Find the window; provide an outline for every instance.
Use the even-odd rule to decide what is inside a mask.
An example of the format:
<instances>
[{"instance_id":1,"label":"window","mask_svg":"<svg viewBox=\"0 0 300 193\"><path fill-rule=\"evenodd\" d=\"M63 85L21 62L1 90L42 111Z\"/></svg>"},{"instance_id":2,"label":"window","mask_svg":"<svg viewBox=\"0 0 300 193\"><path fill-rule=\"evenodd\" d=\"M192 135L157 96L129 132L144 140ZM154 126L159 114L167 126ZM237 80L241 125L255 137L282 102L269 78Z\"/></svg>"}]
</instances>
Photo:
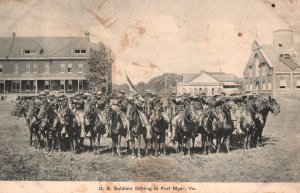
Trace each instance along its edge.
<instances>
[{"instance_id":1,"label":"window","mask_svg":"<svg viewBox=\"0 0 300 193\"><path fill-rule=\"evenodd\" d=\"M300 88L300 78L299 76L296 80L296 88Z\"/></svg>"},{"instance_id":2,"label":"window","mask_svg":"<svg viewBox=\"0 0 300 193\"><path fill-rule=\"evenodd\" d=\"M262 68L262 76L266 76L267 72L266 74L266 69L267 69L266 65L263 65Z\"/></svg>"},{"instance_id":3,"label":"window","mask_svg":"<svg viewBox=\"0 0 300 193\"><path fill-rule=\"evenodd\" d=\"M73 89L72 80L68 80L68 91L72 91Z\"/></svg>"},{"instance_id":4,"label":"window","mask_svg":"<svg viewBox=\"0 0 300 193\"><path fill-rule=\"evenodd\" d=\"M68 66L68 70L67 68L68 73L71 73L72 71L72 63L69 63Z\"/></svg>"},{"instance_id":5,"label":"window","mask_svg":"<svg viewBox=\"0 0 300 193\"><path fill-rule=\"evenodd\" d=\"M255 65L255 76L258 77L259 77L259 73L260 65L258 58L256 56Z\"/></svg>"},{"instance_id":6,"label":"window","mask_svg":"<svg viewBox=\"0 0 300 193\"><path fill-rule=\"evenodd\" d=\"M283 88L282 89L286 88L286 81L285 77L281 77L280 80L279 84L279 88Z\"/></svg>"},{"instance_id":7,"label":"window","mask_svg":"<svg viewBox=\"0 0 300 193\"><path fill-rule=\"evenodd\" d=\"M49 73L49 63L46 63L45 66L45 73Z\"/></svg>"},{"instance_id":8,"label":"window","mask_svg":"<svg viewBox=\"0 0 300 193\"><path fill-rule=\"evenodd\" d=\"M29 91L30 89L30 82L31 81L27 80L26 79L25 86L26 91Z\"/></svg>"},{"instance_id":9,"label":"window","mask_svg":"<svg viewBox=\"0 0 300 193\"><path fill-rule=\"evenodd\" d=\"M62 80L60 82L60 90L63 91L64 91L65 87L65 82L66 81Z\"/></svg>"},{"instance_id":10,"label":"window","mask_svg":"<svg viewBox=\"0 0 300 193\"><path fill-rule=\"evenodd\" d=\"M83 91L83 80L79 80L79 91Z\"/></svg>"},{"instance_id":11,"label":"window","mask_svg":"<svg viewBox=\"0 0 300 193\"><path fill-rule=\"evenodd\" d=\"M33 66L33 73L37 73L38 71L38 67L36 63L34 63Z\"/></svg>"},{"instance_id":12,"label":"window","mask_svg":"<svg viewBox=\"0 0 300 193\"><path fill-rule=\"evenodd\" d=\"M61 63L63 64L60 64L60 73L64 73L65 71L65 64Z\"/></svg>"},{"instance_id":13,"label":"window","mask_svg":"<svg viewBox=\"0 0 300 193\"><path fill-rule=\"evenodd\" d=\"M18 73L19 71L19 65L18 64L14 64L14 68L13 71L14 73Z\"/></svg>"},{"instance_id":14,"label":"window","mask_svg":"<svg viewBox=\"0 0 300 193\"><path fill-rule=\"evenodd\" d=\"M86 54L86 52L87 54L86 49L75 49L74 52L76 54Z\"/></svg>"},{"instance_id":15,"label":"window","mask_svg":"<svg viewBox=\"0 0 300 193\"><path fill-rule=\"evenodd\" d=\"M25 68L25 72L28 73L30 73L30 65L31 64L27 63Z\"/></svg>"},{"instance_id":16,"label":"window","mask_svg":"<svg viewBox=\"0 0 300 193\"><path fill-rule=\"evenodd\" d=\"M35 55L37 52L37 50L35 50L25 49L24 51L23 49L23 54L26 55Z\"/></svg>"},{"instance_id":17,"label":"window","mask_svg":"<svg viewBox=\"0 0 300 193\"><path fill-rule=\"evenodd\" d=\"M4 65L0 64L0 73L4 72L3 71L3 66Z\"/></svg>"},{"instance_id":18,"label":"window","mask_svg":"<svg viewBox=\"0 0 300 193\"><path fill-rule=\"evenodd\" d=\"M252 88L252 83L250 83L249 85L249 89L251 92Z\"/></svg>"},{"instance_id":19,"label":"window","mask_svg":"<svg viewBox=\"0 0 300 193\"><path fill-rule=\"evenodd\" d=\"M186 93L187 93L187 92L186 88L182 88L182 92L183 94Z\"/></svg>"},{"instance_id":20,"label":"window","mask_svg":"<svg viewBox=\"0 0 300 193\"><path fill-rule=\"evenodd\" d=\"M45 81L44 89L45 91L49 91L50 86L48 85L50 85L50 81L45 80L47 81Z\"/></svg>"},{"instance_id":21,"label":"window","mask_svg":"<svg viewBox=\"0 0 300 193\"><path fill-rule=\"evenodd\" d=\"M189 93L192 94L193 94L193 89L191 88L189 88Z\"/></svg>"},{"instance_id":22,"label":"window","mask_svg":"<svg viewBox=\"0 0 300 193\"><path fill-rule=\"evenodd\" d=\"M214 93L215 89L213 87L211 90L212 95L214 95Z\"/></svg>"},{"instance_id":23,"label":"window","mask_svg":"<svg viewBox=\"0 0 300 193\"><path fill-rule=\"evenodd\" d=\"M262 88L262 90L266 90L266 85L265 81L263 81Z\"/></svg>"},{"instance_id":24,"label":"window","mask_svg":"<svg viewBox=\"0 0 300 193\"><path fill-rule=\"evenodd\" d=\"M78 64L78 73L83 73L83 64Z\"/></svg>"},{"instance_id":25,"label":"window","mask_svg":"<svg viewBox=\"0 0 300 193\"><path fill-rule=\"evenodd\" d=\"M271 90L271 83L272 82L268 81L267 89L270 90Z\"/></svg>"}]
</instances>

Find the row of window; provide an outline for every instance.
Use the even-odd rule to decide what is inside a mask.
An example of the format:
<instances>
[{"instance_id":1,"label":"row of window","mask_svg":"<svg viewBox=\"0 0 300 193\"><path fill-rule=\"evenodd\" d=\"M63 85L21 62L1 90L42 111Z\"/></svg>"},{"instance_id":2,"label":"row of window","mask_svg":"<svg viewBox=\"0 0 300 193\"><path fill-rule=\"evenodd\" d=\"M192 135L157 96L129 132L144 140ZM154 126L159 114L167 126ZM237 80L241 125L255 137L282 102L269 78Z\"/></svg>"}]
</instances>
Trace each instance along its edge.
<instances>
[{"instance_id":1,"label":"row of window","mask_svg":"<svg viewBox=\"0 0 300 193\"><path fill-rule=\"evenodd\" d=\"M192 89L194 88L189 88L189 90L186 90L188 89L183 87L181 90L181 91L184 95L184 93L189 93L193 95L196 95L201 92L205 92L203 93L214 95L216 90L216 88L209 88L211 89L205 88L196 88ZM217 88L217 91L219 92L223 89L221 88Z\"/></svg>"},{"instance_id":2,"label":"row of window","mask_svg":"<svg viewBox=\"0 0 300 193\"><path fill-rule=\"evenodd\" d=\"M25 82L25 90L28 91L35 90L36 88L36 83L37 82L28 80L26 81ZM12 89L15 90L19 90L20 88L20 82L18 81L13 81L12 84ZM73 89L73 81L71 80L67 80L67 91L72 91ZM44 89L45 91L49 91L50 89L50 81L46 80L44 83ZM65 82L66 81L62 80L60 82L60 90L63 91L65 90ZM83 88L83 80L79 80L79 90L82 90Z\"/></svg>"},{"instance_id":3,"label":"row of window","mask_svg":"<svg viewBox=\"0 0 300 193\"><path fill-rule=\"evenodd\" d=\"M284 89L287 88L287 81L285 77L281 77L279 81L279 87L280 89ZM271 90L271 84L269 80L267 85L265 81L263 81L261 89L264 90ZM300 78L297 78L296 81L295 87L298 88L300 88ZM251 82L250 84L246 84L246 89L252 90L252 87L253 89ZM259 86L258 84L257 86Z\"/></svg>"},{"instance_id":4,"label":"row of window","mask_svg":"<svg viewBox=\"0 0 300 193\"><path fill-rule=\"evenodd\" d=\"M24 49L23 51L23 55L37 55L38 53L42 54L43 53L43 49L37 50ZM86 54L87 52L87 50L85 49L74 49L73 52L75 55Z\"/></svg>"},{"instance_id":5,"label":"row of window","mask_svg":"<svg viewBox=\"0 0 300 193\"><path fill-rule=\"evenodd\" d=\"M256 59L255 64L255 76L257 77L259 76L259 72L261 68L261 76L266 76L267 74L267 68L266 64L260 64L258 59ZM253 66L249 66L248 69L248 76L251 77L249 78L254 77L254 70Z\"/></svg>"},{"instance_id":6,"label":"row of window","mask_svg":"<svg viewBox=\"0 0 300 193\"><path fill-rule=\"evenodd\" d=\"M66 69L66 65L63 63L61 63L60 66L60 73L66 73L64 72L72 73L73 71L73 64L71 63L68 64ZM49 73L50 69L49 63L45 63L44 66L44 73ZM37 73L38 71L38 64L36 63L34 63L32 67L32 71L33 73ZM31 71L31 67L30 63L27 63L25 67L25 71L26 73L30 73ZM14 64L13 69L13 73L19 73L19 64ZM78 64L78 73L83 73L83 64ZM0 73L4 72L3 71L3 66L4 65L0 64Z\"/></svg>"}]
</instances>

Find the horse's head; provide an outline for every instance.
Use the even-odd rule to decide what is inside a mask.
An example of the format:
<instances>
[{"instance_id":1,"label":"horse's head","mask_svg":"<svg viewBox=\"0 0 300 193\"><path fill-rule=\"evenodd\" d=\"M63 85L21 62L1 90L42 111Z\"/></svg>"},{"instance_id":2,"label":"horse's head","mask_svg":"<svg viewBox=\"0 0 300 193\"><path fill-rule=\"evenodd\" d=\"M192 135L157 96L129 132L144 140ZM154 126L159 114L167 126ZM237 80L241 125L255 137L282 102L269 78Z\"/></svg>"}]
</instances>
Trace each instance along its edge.
<instances>
[{"instance_id":1,"label":"horse's head","mask_svg":"<svg viewBox=\"0 0 300 193\"><path fill-rule=\"evenodd\" d=\"M214 119L217 124L221 126L226 120L226 116L224 107L222 106L217 106L212 110L212 114Z\"/></svg>"},{"instance_id":2,"label":"horse's head","mask_svg":"<svg viewBox=\"0 0 300 193\"><path fill-rule=\"evenodd\" d=\"M40 119L44 117L47 113L49 109L49 105L47 103L43 103L41 106L37 115L37 118Z\"/></svg>"},{"instance_id":3,"label":"horse's head","mask_svg":"<svg viewBox=\"0 0 300 193\"><path fill-rule=\"evenodd\" d=\"M91 101L89 101L84 104L84 109L83 113L85 118L87 119L91 119L94 113L94 107Z\"/></svg>"},{"instance_id":4,"label":"horse's head","mask_svg":"<svg viewBox=\"0 0 300 193\"><path fill-rule=\"evenodd\" d=\"M184 113L185 118L188 122L192 122L196 123L197 121L197 116L195 112L193 104L190 104L186 105L186 107Z\"/></svg>"},{"instance_id":5,"label":"horse's head","mask_svg":"<svg viewBox=\"0 0 300 193\"><path fill-rule=\"evenodd\" d=\"M270 109L270 110L274 116L280 113L280 106L278 102L273 98L271 98L268 103L268 105Z\"/></svg>"}]
</instances>

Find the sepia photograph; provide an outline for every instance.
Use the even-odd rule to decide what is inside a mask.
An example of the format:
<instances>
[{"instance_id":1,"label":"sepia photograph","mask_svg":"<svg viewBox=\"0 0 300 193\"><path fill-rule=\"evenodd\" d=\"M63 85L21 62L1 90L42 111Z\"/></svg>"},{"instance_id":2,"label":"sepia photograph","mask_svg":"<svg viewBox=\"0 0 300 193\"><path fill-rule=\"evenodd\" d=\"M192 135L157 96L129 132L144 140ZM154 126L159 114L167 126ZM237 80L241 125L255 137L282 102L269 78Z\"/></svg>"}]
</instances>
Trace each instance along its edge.
<instances>
[{"instance_id":1,"label":"sepia photograph","mask_svg":"<svg viewBox=\"0 0 300 193\"><path fill-rule=\"evenodd\" d=\"M144 192L152 191L163 192L199 192L202 183L233 183L280 183L294 185L292 191L299 191L300 171L300 128L298 124L300 117L300 2L296 0L193 0L189 1L179 0L0 0L0 175L0 192L10 192L3 187L12 187L13 183L34 182L43 181L44 185L53 182L53 186L59 187L58 182L91 182L95 192L111 191ZM256 192L244 186L243 192ZM90 189L79 189L73 192L86 192ZM211 192L209 188L201 192Z\"/></svg>"}]
</instances>

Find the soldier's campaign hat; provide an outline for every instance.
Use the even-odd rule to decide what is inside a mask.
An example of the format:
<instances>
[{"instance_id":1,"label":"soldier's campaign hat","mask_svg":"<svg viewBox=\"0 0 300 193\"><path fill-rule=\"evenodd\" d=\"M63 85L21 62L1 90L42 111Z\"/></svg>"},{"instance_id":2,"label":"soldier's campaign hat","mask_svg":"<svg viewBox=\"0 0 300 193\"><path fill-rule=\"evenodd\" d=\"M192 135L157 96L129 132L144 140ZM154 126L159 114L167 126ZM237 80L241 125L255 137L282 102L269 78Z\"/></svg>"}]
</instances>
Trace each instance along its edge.
<instances>
[{"instance_id":1,"label":"soldier's campaign hat","mask_svg":"<svg viewBox=\"0 0 300 193\"><path fill-rule=\"evenodd\" d=\"M61 98L65 97L65 94L61 94L57 96L57 98Z\"/></svg>"},{"instance_id":2,"label":"soldier's campaign hat","mask_svg":"<svg viewBox=\"0 0 300 193\"><path fill-rule=\"evenodd\" d=\"M124 90L120 90L119 93L124 94L125 94Z\"/></svg>"}]
</instances>

